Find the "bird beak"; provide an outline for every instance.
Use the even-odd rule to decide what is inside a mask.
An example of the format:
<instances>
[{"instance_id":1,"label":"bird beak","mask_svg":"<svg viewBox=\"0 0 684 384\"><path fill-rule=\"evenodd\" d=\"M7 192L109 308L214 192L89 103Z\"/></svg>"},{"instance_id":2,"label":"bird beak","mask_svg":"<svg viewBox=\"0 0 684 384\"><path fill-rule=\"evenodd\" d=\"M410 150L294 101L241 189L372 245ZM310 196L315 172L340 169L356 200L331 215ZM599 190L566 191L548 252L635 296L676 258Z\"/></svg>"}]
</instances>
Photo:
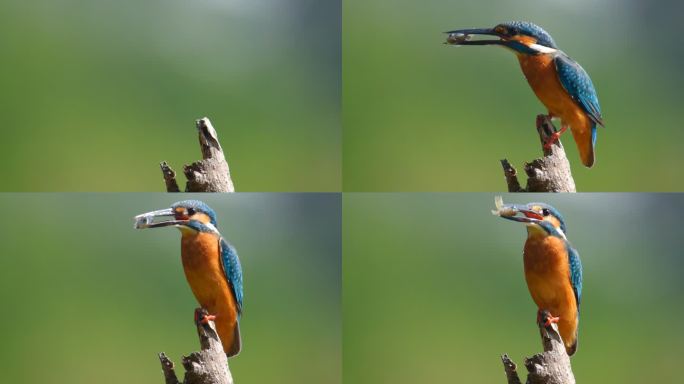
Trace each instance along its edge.
<instances>
[{"instance_id":1,"label":"bird beak","mask_svg":"<svg viewBox=\"0 0 684 384\"><path fill-rule=\"evenodd\" d=\"M500 36L493 29L487 28L483 28L479 29L463 29L444 32L448 35L445 44L450 45L490 45L495 44L502 45L504 41L500 39L494 40L470 40L473 35L481 35Z\"/></svg>"},{"instance_id":2,"label":"bird beak","mask_svg":"<svg viewBox=\"0 0 684 384\"><path fill-rule=\"evenodd\" d=\"M168 208L168 209L159 210L146 213L135 216L135 222L134 227L135 229L156 228L170 226L175 226L184 224L188 222L188 220L175 220L175 213L172 209ZM165 220L154 222L155 218L160 218L163 217L173 217L173 220Z\"/></svg>"},{"instance_id":3,"label":"bird beak","mask_svg":"<svg viewBox=\"0 0 684 384\"><path fill-rule=\"evenodd\" d=\"M519 222L528 223L535 223L543 221L543 216L535 211L529 209L524 205L503 205L499 210L499 216L506 219Z\"/></svg>"}]
</instances>

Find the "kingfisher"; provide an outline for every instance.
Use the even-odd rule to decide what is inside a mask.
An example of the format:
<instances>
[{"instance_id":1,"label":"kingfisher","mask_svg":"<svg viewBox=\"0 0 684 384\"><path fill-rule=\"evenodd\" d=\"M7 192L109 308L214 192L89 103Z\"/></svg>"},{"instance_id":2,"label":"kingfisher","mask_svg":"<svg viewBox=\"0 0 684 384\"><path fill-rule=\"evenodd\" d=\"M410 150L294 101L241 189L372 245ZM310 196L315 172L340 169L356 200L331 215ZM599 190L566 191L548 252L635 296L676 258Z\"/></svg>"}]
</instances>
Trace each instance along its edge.
<instances>
[{"instance_id":1,"label":"kingfisher","mask_svg":"<svg viewBox=\"0 0 684 384\"><path fill-rule=\"evenodd\" d=\"M239 325L243 302L243 279L241 266L236 249L218 232L215 212L206 204L197 200L187 200L174 203L170 208L145 213L135 217L135 229L170 227L177 227L181 233L181 259L186 278L195 297L203 309L195 311L195 322L206 324L209 320L214 321L225 353L229 357L237 355L241 348L241 341ZM155 221L154 219L168 217L166 220Z\"/></svg>"},{"instance_id":2,"label":"kingfisher","mask_svg":"<svg viewBox=\"0 0 684 384\"><path fill-rule=\"evenodd\" d=\"M524 246L523 255L525 277L529 291L538 308L537 320L540 325L548 326L556 322L568 355L572 356L577 350L579 317L582 288L582 266L578 252L572 246L566 236L566 225L560 212L552 206L542 203L531 203L524 205L505 205L498 199L495 214L503 218L525 224L527 228L527 239Z\"/></svg>"},{"instance_id":3,"label":"kingfisher","mask_svg":"<svg viewBox=\"0 0 684 384\"><path fill-rule=\"evenodd\" d=\"M583 164L587 167L592 167L595 160L594 152L597 133L597 125L604 126L597 95L593 84L587 72L575 61L559 49L552 37L544 29L530 22L514 21L498 24L493 28L465 29L449 31L446 45L498 45L510 49L516 54L523 72L530 86L538 98L547 109L549 119L556 117L561 120L561 128L545 141L544 146L548 150L570 126ZM471 40L472 35L494 35L499 39L479 40Z\"/></svg>"}]
</instances>

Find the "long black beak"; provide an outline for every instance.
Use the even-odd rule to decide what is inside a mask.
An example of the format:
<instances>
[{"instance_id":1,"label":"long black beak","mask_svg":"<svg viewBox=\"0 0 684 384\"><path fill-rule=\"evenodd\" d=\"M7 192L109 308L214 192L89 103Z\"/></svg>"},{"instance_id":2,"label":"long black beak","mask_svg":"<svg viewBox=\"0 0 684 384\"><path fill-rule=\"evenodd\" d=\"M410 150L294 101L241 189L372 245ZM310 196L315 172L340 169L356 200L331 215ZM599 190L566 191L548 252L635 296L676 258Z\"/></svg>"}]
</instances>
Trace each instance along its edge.
<instances>
[{"instance_id":1,"label":"long black beak","mask_svg":"<svg viewBox=\"0 0 684 384\"><path fill-rule=\"evenodd\" d=\"M500 36L493 29L487 28L481 28L477 29L463 29L444 32L448 35L445 44L452 45L505 45L504 41L499 39L495 40L470 40L473 35L481 35Z\"/></svg>"},{"instance_id":2,"label":"long black beak","mask_svg":"<svg viewBox=\"0 0 684 384\"><path fill-rule=\"evenodd\" d=\"M158 210L142 214L135 216L135 221L134 228L136 229L157 228L161 227L181 225L187 223L189 220L175 220L175 214L173 210L169 208L169 209ZM154 220L157 218L161 218L163 217L173 217L173 220L164 220L156 222Z\"/></svg>"},{"instance_id":3,"label":"long black beak","mask_svg":"<svg viewBox=\"0 0 684 384\"><path fill-rule=\"evenodd\" d=\"M506 219L519 222L528 223L535 223L539 222L543 220L543 216L535 211L529 209L524 205L504 205L499 211L499 216Z\"/></svg>"}]
</instances>

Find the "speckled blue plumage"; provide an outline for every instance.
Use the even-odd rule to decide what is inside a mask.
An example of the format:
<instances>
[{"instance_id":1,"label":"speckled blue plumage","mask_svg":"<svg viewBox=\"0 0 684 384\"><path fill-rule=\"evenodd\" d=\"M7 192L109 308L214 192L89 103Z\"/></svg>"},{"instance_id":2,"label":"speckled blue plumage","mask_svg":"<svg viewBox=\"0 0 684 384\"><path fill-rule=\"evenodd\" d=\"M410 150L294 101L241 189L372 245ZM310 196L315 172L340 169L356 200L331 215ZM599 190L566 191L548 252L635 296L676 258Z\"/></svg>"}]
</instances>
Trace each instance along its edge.
<instances>
[{"instance_id":1,"label":"speckled blue plumage","mask_svg":"<svg viewBox=\"0 0 684 384\"><path fill-rule=\"evenodd\" d=\"M231 245L221 236L220 242L221 256L221 261L226 278L230 283L233 294L237 303L238 313L238 317L242 314L243 294L243 281L241 265L235 248Z\"/></svg>"},{"instance_id":2,"label":"speckled blue plumage","mask_svg":"<svg viewBox=\"0 0 684 384\"><path fill-rule=\"evenodd\" d=\"M582 286L583 274L581 261L578 252L566 241L566 248L567 246L569 264L570 264L571 281L577 302L578 314L581 302Z\"/></svg>"},{"instance_id":3,"label":"speckled blue plumage","mask_svg":"<svg viewBox=\"0 0 684 384\"><path fill-rule=\"evenodd\" d=\"M560 50L555 53L554 61L560 82L570 95L587 114L594 123L592 130L592 144L596 142L596 124L603 126L602 117L597 95L593 84L587 72L576 62ZM558 49L557 45L549 33L535 24L529 22L519 21L501 23L513 34L520 34L534 37L538 44L551 48ZM522 44L514 45L512 42L511 47L522 53L528 53L529 48Z\"/></svg>"},{"instance_id":4,"label":"speckled blue plumage","mask_svg":"<svg viewBox=\"0 0 684 384\"><path fill-rule=\"evenodd\" d=\"M603 126L603 123L598 98L594 86L589 76L581 66L562 52L559 52L554 59L556 69L560 82L568 93L587 114L587 115L594 123L592 127L592 143L595 144L596 136L596 124Z\"/></svg>"},{"instance_id":5,"label":"speckled blue plumage","mask_svg":"<svg viewBox=\"0 0 684 384\"><path fill-rule=\"evenodd\" d=\"M549 33L537 25L533 23L524 21L510 21L499 24L505 27L514 34L519 34L531 36L536 38L538 44L543 45L547 47L558 49L555 42Z\"/></svg>"}]
</instances>

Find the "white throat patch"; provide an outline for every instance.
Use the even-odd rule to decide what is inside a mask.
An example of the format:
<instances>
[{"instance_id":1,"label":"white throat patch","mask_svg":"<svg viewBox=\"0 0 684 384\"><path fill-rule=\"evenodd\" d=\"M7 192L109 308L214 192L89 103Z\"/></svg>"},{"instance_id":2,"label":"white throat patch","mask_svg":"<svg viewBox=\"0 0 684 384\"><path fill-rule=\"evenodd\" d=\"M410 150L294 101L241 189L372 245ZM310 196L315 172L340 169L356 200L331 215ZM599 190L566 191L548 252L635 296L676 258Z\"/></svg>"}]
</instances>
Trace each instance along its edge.
<instances>
[{"instance_id":1,"label":"white throat patch","mask_svg":"<svg viewBox=\"0 0 684 384\"><path fill-rule=\"evenodd\" d=\"M207 227L214 233L219 234L219 232L215 226L210 222L203 225Z\"/></svg>"},{"instance_id":2,"label":"white throat patch","mask_svg":"<svg viewBox=\"0 0 684 384\"><path fill-rule=\"evenodd\" d=\"M537 44L532 44L528 47L540 53L546 53L544 54L554 53L558 51L558 50L553 48L547 47L543 45Z\"/></svg>"}]
</instances>

